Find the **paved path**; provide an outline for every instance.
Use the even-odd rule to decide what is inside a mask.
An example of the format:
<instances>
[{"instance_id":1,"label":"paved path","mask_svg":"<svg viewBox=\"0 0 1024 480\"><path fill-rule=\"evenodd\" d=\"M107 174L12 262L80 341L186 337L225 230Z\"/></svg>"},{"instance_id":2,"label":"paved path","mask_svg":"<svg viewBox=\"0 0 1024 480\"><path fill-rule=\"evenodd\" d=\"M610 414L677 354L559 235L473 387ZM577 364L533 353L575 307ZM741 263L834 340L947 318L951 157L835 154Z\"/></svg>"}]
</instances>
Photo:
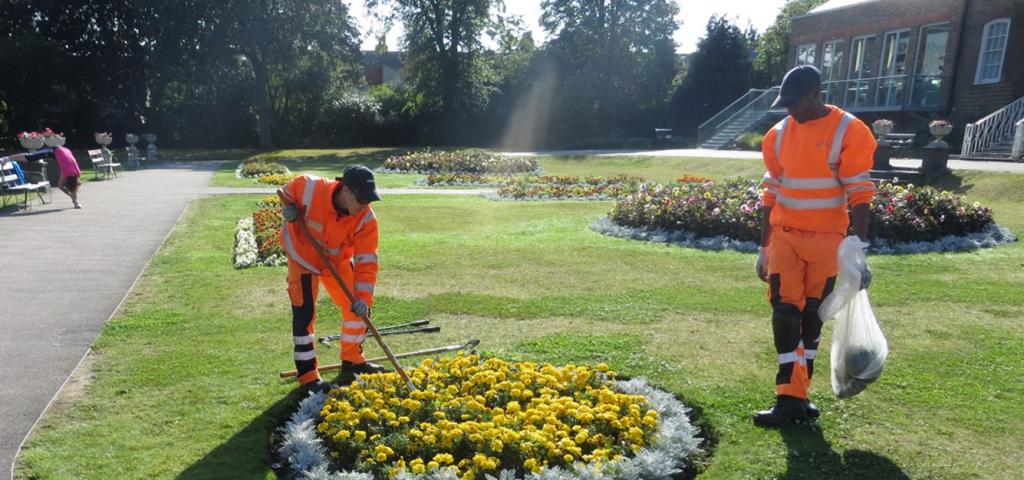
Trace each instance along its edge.
<instances>
[{"instance_id":1,"label":"paved path","mask_svg":"<svg viewBox=\"0 0 1024 480\"><path fill-rule=\"evenodd\" d=\"M112 181L85 182L80 193L83 210L72 210L69 198L55 189L52 204L32 207L29 212L0 213L0 263L0 451L0 479L11 473L10 466L21 443L41 413L86 352L101 329L177 221L189 201L205 191L218 162L193 162L185 164L162 164L143 171L126 172Z\"/></svg>"}]
</instances>

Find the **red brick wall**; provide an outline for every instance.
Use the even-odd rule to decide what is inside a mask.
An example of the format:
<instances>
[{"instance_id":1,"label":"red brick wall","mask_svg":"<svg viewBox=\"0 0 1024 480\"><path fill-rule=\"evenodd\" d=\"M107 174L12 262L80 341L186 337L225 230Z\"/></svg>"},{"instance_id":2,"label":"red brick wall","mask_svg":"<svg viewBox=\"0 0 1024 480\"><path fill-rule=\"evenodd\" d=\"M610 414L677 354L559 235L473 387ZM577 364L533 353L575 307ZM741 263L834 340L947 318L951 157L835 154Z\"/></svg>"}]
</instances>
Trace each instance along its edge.
<instances>
[{"instance_id":1,"label":"red brick wall","mask_svg":"<svg viewBox=\"0 0 1024 480\"><path fill-rule=\"evenodd\" d=\"M957 77L953 95L953 107L949 115L955 124L960 125L975 121L1024 95L1024 51L1020 50L1024 42L1024 0L970 0L956 73ZM1007 51L1004 58L1002 80L996 84L974 85L984 26L990 21L999 18L1011 18L1011 26Z\"/></svg>"}]
</instances>

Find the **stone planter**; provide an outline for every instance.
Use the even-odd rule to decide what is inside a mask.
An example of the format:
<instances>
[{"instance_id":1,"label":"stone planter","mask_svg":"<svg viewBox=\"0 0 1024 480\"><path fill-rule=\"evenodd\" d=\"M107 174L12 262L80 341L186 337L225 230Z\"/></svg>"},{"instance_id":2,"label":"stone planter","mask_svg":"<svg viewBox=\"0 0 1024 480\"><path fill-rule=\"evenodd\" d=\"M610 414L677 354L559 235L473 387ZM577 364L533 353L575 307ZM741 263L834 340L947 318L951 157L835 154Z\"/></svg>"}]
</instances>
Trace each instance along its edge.
<instances>
[{"instance_id":1,"label":"stone planter","mask_svg":"<svg viewBox=\"0 0 1024 480\"><path fill-rule=\"evenodd\" d=\"M930 124L929 127L930 132L936 139L930 143L929 146L934 147L941 147L948 148L948 144L942 140L943 138L951 133L953 128L952 125L947 123L948 124Z\"/></svg>"},{"instance_id":2,"label":"stone planter","mask_svg":"<svg viewBox=\"0 0 1024 480\"><path fill-rule=\"evenodd\" d=\"M20 144L23 148L27 150L32 151L38 150L42 148L44 144L44 140L42 135L38 135L32 136L23 136L19 135L18 138Z\"/></svg>"},{"instance_id":3,"label":"stone planter","mask_svg":"<svg viewBox=\"0 0 1024 480\"><path fill-rule=\"evenodd\" d=\"M127 152L128 158L126 167L133 169L138 168L140 163L139 151L135 144L139 142L139 136L129 132L125 137L126 142L128 143Z\"/></svg>"},{"instance_id":4,"label":"stone planter","mask_svg":"<svg viewBox=\"0 0 1024 480\"><path fill-rule=\"evenodd\" d=\"M147 163L152 162L156 162L158 159L158 152L155 143L157 139L156 134L148 133L143 136L148 143L148 145L146 150L147 156L145 160Z\"/></svg>"},{"instance_id":5,"label":"stone planter","mask_svg":"<svg viewBox=\"0 0 1024 480\"><path fill-rule=\"evenodd\" d=\"M108 146L112 143L113 139L112 135L108 133L95 133L94 136L95 142L99 145L104 147Z\"/></svg>"},{"instance_id":6,"label":"stone planter","mask_svg":"<svg viewBox=\"0 0 1024 480\"><path fill-rule=\"evenodd\" d=\"M55 135L44 136L43 141L46 146L53 148L59 147L64 145L66 141L66 138L60 135L53 134Z\"/></svg>"}]
</instances>

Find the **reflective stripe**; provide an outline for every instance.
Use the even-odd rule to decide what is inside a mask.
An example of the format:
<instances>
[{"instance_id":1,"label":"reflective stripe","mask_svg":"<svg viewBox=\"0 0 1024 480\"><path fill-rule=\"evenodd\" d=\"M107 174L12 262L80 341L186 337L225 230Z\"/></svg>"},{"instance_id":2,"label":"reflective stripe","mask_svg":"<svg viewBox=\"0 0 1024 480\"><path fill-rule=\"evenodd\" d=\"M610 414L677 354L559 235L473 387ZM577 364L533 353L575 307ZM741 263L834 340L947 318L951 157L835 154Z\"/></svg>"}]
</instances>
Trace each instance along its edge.
<instances>
[{"instance_id":1,"label":"reflective stripe","mask_svg":"<svg viewBox=\"0 0 1024 480\"><path fill-rule=\"evenodd\" d=\"M312 360L316 358L316 353L314 349L309 351L301 352L294 352L294 359L296 360L305 361Z\"/></svg>"},{"instance_id":2,"label":"reflective stripe","mask_svg":"<svg viewBox=\"0 0 1024 480\"><path fill-rule=\"evenodd\" d=\"M292 337L295 345L305 345L313 343L314 337L310 334L311 335L297 336Z\"/></svg>"},{"instance_id":3,"label":"reflective stripe","mask_svg":"<svg viewBox=\"0 0 1024 480\"><path fill-rule=\"evenodd\" d=\"M313 220L307 219L306 222L309 227L319 233L323 233L323 230L324 226L318 222L317 222Z\"/></svg>"},{"instance_id":4,"label":"reflective stripe","mask_svg":"<svg viewBox=\"0 0 1024 480\"><path fill-rule=\"evenodd\" d=\"M796 199L784 196L783 194L778 194L776 202L788 208L800 210L839 208L845 205L845 197L841 196L816 199Z\"/></svg>"},{"instance_id":5,"label":"reflective stripe","mask_svg":"<svg viewBox=\"0 0 1024 480\"><path fill-rule=\"evenodd\" d=\"M362 320L347 320L342 323L343 328L363 329L366 326Z\"/></svg>"},{"instance_id":6,"label":"reflective stripe","mask_svg":"<svg viewBox=\"0 0 1024 480\"><path fill-rule=\"evenodd\" d=\"M312 204L315 187L315 180L319 177L308 175L304 175L305 181L303 195L303 207L305 210L305 217L308 221L310 211L312 210Z\"/></svg>"},{"instance_id":7,"label":"reflective stripe","mask_svg":"<svg viewBox=\"0 0 1024 480\"><path fill-rule=\"evenodd\" d=\"M842 177L839 179L842 184L848 184L862 182L871 180L870 175L867 171L858 175L847 177Z\"/></svg>"},{"instance_id":8,"label":"reflective stripe","mask_svg":"<svg viewBox=\"0 0 1024 480\"><path fill-rule=\"evenodd\" d=\"M374 264L378 263L378 254L358 254L353 257L354 263L359 264L365 264L367 263Z\"/></svg>"},{"instance_id":9,"label":"reflective stripe","mask_svg":"<svg viewBox=\"0 0 1024 480\"><path fill-rule=\"evenodd\" d=\"M796 362L800 360L800 356L795 352L790 352L778 355L778 362L781 364Z\"/></svg>"},{"instance_id":10,"label":"reflective stripe","mask_svg":"<svg viewBox=\"0 0 1024 480\"><path fill-rule=\"evenodd\" d=\"M777 186L781 184L778 180L771 176L770 172L766 172L763 177L762 179L763 183L766 183L770 185L774 185Z\"/></svg>"},{"instance_id":11,"label":"reflective stripe","mask_svg":"<svg viewBox=\"0 0 1024 480\"><path fill-rule=\"evenodd\" d=\"M315 267L299 255L295 248L288 228L287 227L283 230L284 244L285 250L289 257L291 259L309 271L315 273L319 273L320 270Z\"/></svg>"},{"instance_id":12,"label":"reflective stripe","mask_svg":"<svg viewBox=\"0 0 1024 480\"><path fill-rule=\"evenodd\" d=\"M765 190L770 193L774 195L778 195L779 193L779 189L775 187L767 187Z\"/></svg>"},{"instance_id":13,"label":"reflective stripe","mask_svg":"<svg viewBox=\"0 0 1024 480\"><path fill-rule=\"evenodd\" d=\"M375 219L375 215L373 211L369 210L359 222L353 232L360 232L363 226L371 220Z\"/></svg>"},{"instance_id":14,"label":"reflective stripe","mask_svg":"<svg viewBox=\"0 0 1024 480\"><path fill-rule=\"evenodd\" d=\"M328 254L332 255L336 255L340 254L342 250L340 246L336 248L325 248L325 250Z\"/></svg>"},{"instance_id":15,"label":"reflective stripe","mask_svg":"<svg viewBox=\"0 0 1024 480\"><path fill-rule=\"evenodd\" d=\"M774 149L777 161L779 160L782 141L783 136L790 117L788 116L781 121L777 123L775 127L776 133L774 144Z\"/></svg>"},{"instance_id":16,"label":"reflective stripe","mask_svg":"<svg viewBox=\"0 0 1024 480\"><path fill-rule=\"evenodd\" d=\"M852 193L865 190L872 190L875 188L874 185L856 185L852 186L845 187L845 193L849 194Z\"/></svg>"},{"instance_id":17,"label":"reflective stripe","mask_svg":"<svg viewBox=\"0 0 1024 480\"><path fill-rule=\"evenodd\" d=\"M852 120L856 117L845 112L834 134L832 146L829 155L828 160L829 166L833 171L837 171L839 163L842 144L847 129Z\"/></svg>"},{"instance_id":18,"label":"reflective stripe","mask_svg":"<svg viewBox=\"0 0 1024 480\"><path fill-rule=\"evenodd\" d=\"M361 343L365 339L365 335L356 335L342 334L340 340L341 342L346 343Z\"/></svg>"},{"instance_id":19,"label":"reflective stripe","mask_svg":"<svg viewBox=\"0 0 1024 480\"><path fill-rule=\"evenodd\" d=\"M808 360L812 360L816 358L817 351L812 349L810 350L806 350L805 353L804 358Z\"/></svg>"},{"instance_id":20,"label":"reflective stripe","mask_svg":"<svg viewBox=\"0 0 1024 480\"><path fill-rule=\"evenodd\" d=\"M355 284L355 291L366 291L372 294L374 291L374 287L372 284L364 282L359 282Z\"/></svg>"},{"instance_id":21,"label":"reflective stripe","mask_svg":"<svg viewBox=\"0 0 1024 480\"><path fill-rule=\"evenodd\" d=\"M782 186L788 189L801 190L808 190L829 188L840 187L840 182L833 177L819 178L807 178L795 179L786 177L782 177Z\"/></svg>"}]
</instances>

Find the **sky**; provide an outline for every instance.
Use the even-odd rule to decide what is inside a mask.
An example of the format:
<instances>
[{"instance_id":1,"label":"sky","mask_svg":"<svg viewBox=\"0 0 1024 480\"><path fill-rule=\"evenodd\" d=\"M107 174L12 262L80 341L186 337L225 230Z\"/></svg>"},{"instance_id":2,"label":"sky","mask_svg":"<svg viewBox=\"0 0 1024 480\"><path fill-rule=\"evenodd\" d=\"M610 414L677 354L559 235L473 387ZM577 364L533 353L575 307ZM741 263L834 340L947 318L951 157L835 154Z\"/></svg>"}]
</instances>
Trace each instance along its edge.
<instances>
[{"instance_id":1,"label":"sky","mask_svg":"<svg viewBox=\"0 0 1024 480\"><path fill-rule=\"evenodd\" d=\"M762 33L771 24L786 0L676 0L680 12L677 20L681 25L674 35L679 53L690 53L694 51L700 38L704 34L707 21L712 15L725 15L744 29L749 24ZM506 8L509 13L520 15L533 33L534 39L540 43L547 37L539 25L540 9L541 0L506 0ZM362 49L371 50L376 46L376 35L380 28L380 24L374 20L372 14L366 9L364 0L351 0L352 12L358 22L363 38ZM401 24L394 26L388 33L387 42L390 50L398 50L402 31Z\"/></svg>"}]
</instances>

